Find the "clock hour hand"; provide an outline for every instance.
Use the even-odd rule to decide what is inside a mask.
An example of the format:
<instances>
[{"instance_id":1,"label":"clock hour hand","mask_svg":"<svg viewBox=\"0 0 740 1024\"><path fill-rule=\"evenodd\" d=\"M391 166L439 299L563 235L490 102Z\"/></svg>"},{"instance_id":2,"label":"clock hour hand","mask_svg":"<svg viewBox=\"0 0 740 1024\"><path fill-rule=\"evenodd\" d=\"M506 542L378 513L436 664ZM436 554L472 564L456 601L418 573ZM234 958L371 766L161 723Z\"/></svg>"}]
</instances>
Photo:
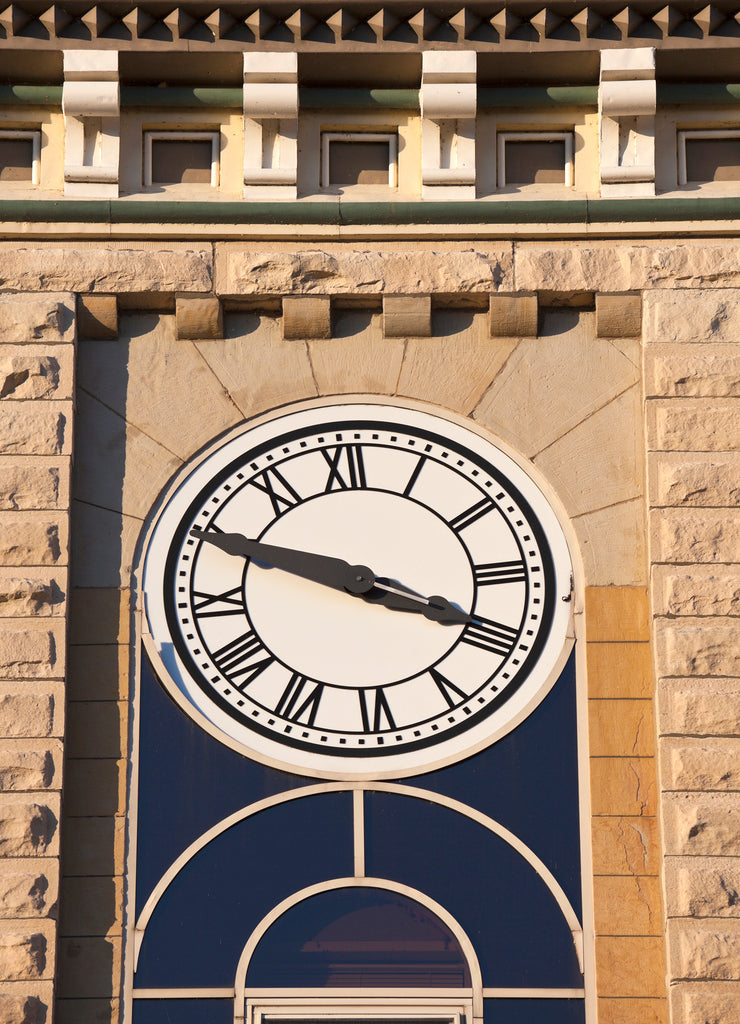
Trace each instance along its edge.
<instances>
[{"instance_id":1,"label":"clock hour hand","mask_svg":"<svg viewBox=\"0 0 740 1024\"><path fill-rule=\"evenodd\" d=\"M471 615L452 605L447 599L438 595L425 598L394 580L383 578L376 578L373 590L361 595L368 602L399 610L419 613L431 620L446 624L465 624L471 620Z\"/></svg>"},{"instance_id":2,"label":"clock hour hand","mask_svg":"<svg viewBox=\"0 0 740 1024\"><path fill-rule=\"evenodd\" d=\"M342 559L263 543L235 533L220 533L191 529L190 536L209 543L232 555L258 560L278 569L323 585L357 595L363 595L372 589L376 577L367 566L351 565Z\"/></svg>"}]
</instances>

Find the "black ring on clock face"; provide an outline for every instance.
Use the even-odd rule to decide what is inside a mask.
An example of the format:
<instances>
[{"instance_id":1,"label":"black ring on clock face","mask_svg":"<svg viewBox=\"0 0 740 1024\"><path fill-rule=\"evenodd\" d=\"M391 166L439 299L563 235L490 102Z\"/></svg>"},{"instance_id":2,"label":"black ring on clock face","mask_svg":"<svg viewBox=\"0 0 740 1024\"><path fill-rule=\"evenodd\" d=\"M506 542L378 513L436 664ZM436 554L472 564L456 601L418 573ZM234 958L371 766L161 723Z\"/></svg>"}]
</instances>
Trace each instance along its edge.
<instances>
[{"instance_id":1,"label":"black ring on clock face","mask_svg":"<svg viewBox=\"0 0 740 1024\"><path fill-rule=\"evenodd\" d=\"M247 729L291 748L326 756L375 758L424 749L469 730L504 706L527 680L549 637L556 601L554 564L545 531L522 492L495 466L462 443L422 426L393 421L390 408L387 419L331 419L281 433L241 454L207 480L185 511L172 535L162 584L168 631L183 665L206 699ZM191 528L244 533L253 538L364 563L364 557L332 547L344 518L369 503L371 511L362 529L370 531L377 516L403 519L403 547L413 547L417 534L432 537L436 549L425 554L444 563L439 586L420 591L428 596L441 591L451 602L466 600L473 619L463 626L443 625L406 612L367 606L362 600L309 584L314 596L302 597L304 611L316 603L343 601L347 615L373 617L374 659L387 658L374 678L372 669L343 650L351 645L353 619L349 619L335 653L320 650L321 621L314 624L312 644L293 643L290 618L274 627L274 601L305 589L306 583L233 557L188 535ZM397 641L404 631L417 638L418 660ZM229 577L223 591L211 586L216 564ZM466 572L471 585L463 595L442 588L462 590ZM326 518L330 521L320 542L314 538ZM306 669L305 660L325 666L323 672ZM269 591L278 582L278 599Z\"/></svg>"}]
</instances>

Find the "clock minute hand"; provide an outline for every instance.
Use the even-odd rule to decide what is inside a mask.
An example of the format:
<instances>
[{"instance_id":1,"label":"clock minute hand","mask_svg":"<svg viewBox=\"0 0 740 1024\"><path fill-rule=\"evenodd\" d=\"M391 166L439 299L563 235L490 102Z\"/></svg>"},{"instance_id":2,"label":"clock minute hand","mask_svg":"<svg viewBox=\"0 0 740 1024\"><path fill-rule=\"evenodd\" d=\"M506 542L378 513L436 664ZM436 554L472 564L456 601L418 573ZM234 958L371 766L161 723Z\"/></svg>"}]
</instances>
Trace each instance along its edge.
<instances>
[{"instance_id":1,"label":"clock minute hand","mask_svg":"<svg viewBox=\"0 0 740 1024\"><path fill-rule=\"evenodd\" d=\"M323 585L357 595L363 595L372 589L376 578L368 566L352 565L342 559L263 543L235 533L218 533L191 529L190 535L198 540L205 541L232 555L256 559L278 569Z\"/></svg>"},{"instance_id":2,"label":"clock minute hand","mask_svg":"<svg viewBox=\"0 0 740 1024\"><path fill-rule=\"evenodd\" d=\"M429 619L444 624L465 624L471 620L471 615L454 606L446 598L436 595L426 598L397 582L383 578L376 578L373 590L361 595L366 601L401 611L417 612Z\"/></svg>"}]
</instances>

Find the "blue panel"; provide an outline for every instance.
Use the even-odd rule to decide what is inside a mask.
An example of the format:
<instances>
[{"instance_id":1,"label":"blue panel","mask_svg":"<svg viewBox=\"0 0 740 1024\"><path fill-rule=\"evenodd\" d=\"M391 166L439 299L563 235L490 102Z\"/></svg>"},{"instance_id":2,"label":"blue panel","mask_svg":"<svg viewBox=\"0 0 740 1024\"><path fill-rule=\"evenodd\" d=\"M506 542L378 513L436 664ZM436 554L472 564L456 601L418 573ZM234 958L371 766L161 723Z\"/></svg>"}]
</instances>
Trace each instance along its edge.
<instances>
[{"instance_id":1,"label":"blue panel","mask_svg":"<svg viewBox=\"0 0 740 1024\"><path fill-rule=\"evenodd\" d=\"M484 999L484 1024L584 1024L585 1016L585 1005L583 999Z\"/></svg>"},{"instance_id":2,"label":"blue panel","mask_svg":"<svg viewBox=\"0 0 740 1024\"><path fill-rule=\"evenodd\" d=\"M366 796L367 874L405 883L435 899L457 919L472 941L481 963L484 987L580 987L582 983L570 930L551 892L533 868L503 840L479 824L444 807L421 800L376 792Z\"/></svg>"},{"instance_id":3,"label":"blue panel","mask_svg":"<svg viewBox=\"0 0 740 1024\"><path fill-rule=\"evenodd\" d=\"M504 825L527 844L544 862L560 883L577 913L581 914L581 901L576 714L575 659L573 654L555 686L535 711L513 731L482 753L443 770L418 777L409 782L453 797L482 811Z\"/></svg>"},{"instance_id":4,"label":"blue panel","mask_svg":"<svg viewBox=\"0 0 740 1024\"><path fill-rule=\"evenodd\" d=\"M133 1024L233 1024L234 1014L234 999L164 999L160 1000L133 1000Z\"/></svg>"},{"instance_id":5,"label":"blue panel","mask_svg":"<svg viewBox=\"0 0 740 1024\"><path fill-rule=\"evenodd\" d=\"M306 784L307 780L265 767L224 746L199 728L180 710L157 682L146 660L142 658L140 706L140 739L138 817L137 914L164 872L187 846L212 826L238 809L264 797Z\"/></svg>"},{"instance_id":6,"label":"blue panel","mask_svg":"<svg viewBox=\"0 0 740 1024\"><path fill-rule=\"evenodd\" d=\"M147 927L136 974L136 987L219 987L233 985L238 959L251 932L268 912L287 896L319 881L352 875L353 866L351 794L335 793L300 799L266 810L236 825L212 841L183 868L161 898Z\"/></svg>"}]
</instances>

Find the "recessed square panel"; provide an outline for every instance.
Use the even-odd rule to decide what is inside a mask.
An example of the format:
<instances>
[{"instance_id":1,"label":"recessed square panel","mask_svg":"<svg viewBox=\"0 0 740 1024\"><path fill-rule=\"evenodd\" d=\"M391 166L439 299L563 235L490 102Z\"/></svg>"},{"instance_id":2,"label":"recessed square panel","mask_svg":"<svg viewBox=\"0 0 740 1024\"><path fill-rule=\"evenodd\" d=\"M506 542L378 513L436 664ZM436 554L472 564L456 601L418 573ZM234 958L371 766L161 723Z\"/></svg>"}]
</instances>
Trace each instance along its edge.
<instances>
[{"instance_id":1,"label":"recessed square panel","mask_svg":"<svg viewBox=\"0 0 740 1024\"><path fill-rule=\"evenodd\" d=\"M339 187L359 185L372 186L396 186L396 160L397 144L396 135L392 133L341 133L325 132L322 136L322 187Z\"/></svg>"},{"instance_id":2,"label":"recessed square panel","mask_svg":"<svg viewBox=\"0 0 740 1024\"><path fill-rule=\"evenodd\" d=\"M30 184L38 184L39 167L40 133L36 131L0 131L0 182L7 183L12 182L16 183L26 182Z\"/></svg>"},{"instance_id":3,"label":"recessed square panel","mask_svg":"<svg viewBox=\"0 0 740 1024\"><path fill-rule=\"evenodd\" d=\"M530 132L514 133L505 132L498 135L498 187L536 185L555 185L570 186L573 182L572 159L573 147L572 134L568 132Z\"/></svg>"},{"instance_id":4,"label":"recessed square panel","mask_svg":"<svg viewBox=\"0 0 740 1024\"><path fill-rule=\"evenodd\" d=\"M679 184L736 181L740 181L740 131L719 131L695 132L688 131L679 133Z\"/></svg>"},{"instance_id":5,"label":"recessed square panel","mask_svg":"<svg viewBox=\"0 0 740 1024\"><path fill-rule=\"evenodd\" d=\"M218 133L214 132L148 132L145 136L144 178L146 187L161 185L195 185L218 186Z\"/></svg>"}]
</instances>

